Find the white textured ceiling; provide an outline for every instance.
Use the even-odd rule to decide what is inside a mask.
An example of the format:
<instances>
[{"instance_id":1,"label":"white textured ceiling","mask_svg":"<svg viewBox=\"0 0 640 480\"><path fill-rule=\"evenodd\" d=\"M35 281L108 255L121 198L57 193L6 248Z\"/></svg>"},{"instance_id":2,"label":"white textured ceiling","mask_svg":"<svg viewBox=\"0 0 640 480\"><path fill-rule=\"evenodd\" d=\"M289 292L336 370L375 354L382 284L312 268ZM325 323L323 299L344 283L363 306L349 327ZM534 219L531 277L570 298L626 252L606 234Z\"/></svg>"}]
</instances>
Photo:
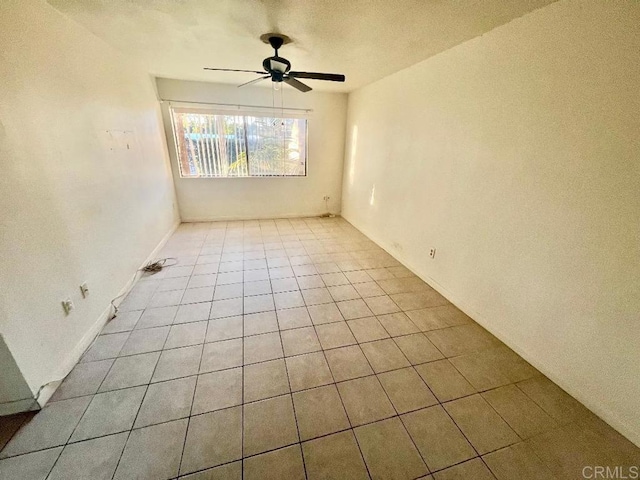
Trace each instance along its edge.
<instances>
[{"instance_id":1,"label":"white textured ceiling","mask_svg":"<svg viewBox=\"0 0 640 480\"><path fill-rule=\"evenodd\" d=\"M253 74L210 72L202 70L206 66L213 67L261 70L261 61L274 52L259 40L260 35L269 32L281 32L291 37L295 42L281 48L280 55L290 60L294 70L342 73L348 78L345 84L308 80L308 84L317 90L334 91L349 91L372 82L479 35L556 0L241 0L47 0L52 6L119 50L134 57L152 74L165 77L239 84L254 78Z\"/></svg>"}]
</instances>

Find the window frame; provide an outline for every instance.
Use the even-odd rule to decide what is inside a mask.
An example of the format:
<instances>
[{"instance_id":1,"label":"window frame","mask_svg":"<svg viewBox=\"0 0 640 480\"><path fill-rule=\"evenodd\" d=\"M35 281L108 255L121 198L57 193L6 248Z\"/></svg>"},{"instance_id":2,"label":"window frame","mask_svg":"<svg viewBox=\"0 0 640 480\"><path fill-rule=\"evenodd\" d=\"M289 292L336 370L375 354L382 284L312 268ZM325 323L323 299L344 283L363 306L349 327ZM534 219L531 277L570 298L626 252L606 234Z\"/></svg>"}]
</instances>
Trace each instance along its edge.
<instances>
[{"instance_id":1,"label":"window frame","mask_svg":"<svg viewBox=\"0 0 640 480\"><path fill-rule=\"evenodd\" d=\"M279 108L254 106L196 103L178 103L170 102L168 106L168 115L173 137L174 150L179 178L187 180L210 179L245 179L292 178L305 178L309 176L309 122L312 110L306 109ZM206 175L190 176L183 175L181 164L180 150L174 115L174 110L181 110L185 113L232 116L300 119L305 122L304 143L304 174L299 175L267 174L256 175L210 176ZM249 169L249 161L246 168Z\"/></svg>"}]
</instances>

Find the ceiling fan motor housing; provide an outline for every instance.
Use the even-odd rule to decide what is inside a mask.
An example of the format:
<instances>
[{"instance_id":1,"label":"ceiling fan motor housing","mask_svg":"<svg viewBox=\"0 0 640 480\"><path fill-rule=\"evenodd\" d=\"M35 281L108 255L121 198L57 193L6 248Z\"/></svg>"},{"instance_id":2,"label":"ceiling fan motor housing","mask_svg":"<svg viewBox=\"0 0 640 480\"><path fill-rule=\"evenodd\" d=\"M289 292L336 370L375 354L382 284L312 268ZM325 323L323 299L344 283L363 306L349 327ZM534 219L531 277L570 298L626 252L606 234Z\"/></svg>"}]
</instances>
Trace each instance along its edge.
<instances>
[{"instance_id":1,"label":"ceiling fan motor housing","mask_svg":"<svg viewBox=\"0 0 640 480\"><path fill-rule=\"evenodd\" d=\"M263 68L272 76L272 80L278 82L282 82L284 79L284 75L290 70L291 66L290 62L286 59L276 55L276 56L266 58L263 62Z\"/></svg>"},{"instance_id":2,"label":"ceiling fan motor housing","mask_svg":"<svg viewBox=\"0 0 640 480\"><path fill-rule=\"evenodd\" d=\"M277 54L277 50L279 50L283 44L288 43L292 40L288 39L290 38L280 34L266 34L269 35L267 39L268 43L276 50L276 56Z\"/></svg>"}]
</instances>

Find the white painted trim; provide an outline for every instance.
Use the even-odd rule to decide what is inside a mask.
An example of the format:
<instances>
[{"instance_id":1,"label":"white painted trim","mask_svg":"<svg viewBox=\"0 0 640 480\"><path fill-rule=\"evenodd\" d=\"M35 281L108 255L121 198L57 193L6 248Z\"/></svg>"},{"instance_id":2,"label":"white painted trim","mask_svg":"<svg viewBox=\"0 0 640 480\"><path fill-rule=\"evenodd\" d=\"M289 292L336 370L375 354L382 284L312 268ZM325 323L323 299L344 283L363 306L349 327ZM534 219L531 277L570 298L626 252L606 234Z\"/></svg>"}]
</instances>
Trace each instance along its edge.
<instances>
[{"instance_id":1,"label":"white painted trim","mask_svg":"<svg viewBox=\"0 0 640 480\"><path fill-rule=\"evenodd\" d=\"M159 253L180 225L181 221L177 220L146 259L142 262L138 268L138 270L140 269L152 261L156 260ZM118 295L119 299L116 303L119 305L124 299L124 295L128 293L131 289L135 283L136 277L134 275L123 288Z\"/></svg>"},{"instance_id":2,"label":"white painted trim","mask_svg":"<svg viewBox=\"0 0 640 480\"><path fill-rule=\"evenodd\" d=\"M325 211L318 211L311 213L298 213L269 215L235 216L198 217L189 217L181 219L183 223L196 223L205 222L228 221L262 220L284 219L297 218L305 218L324 217L328 218ZM335 217L341 217L340 213L331 212L331 215Z\"/></svg>"},{"instance_id":3,"label":"white painted trim","mask_svg":"<svg viewBox=\"0 0 640 480\"><path fill-rule=\"evenodd\" d=\"M78 362L83 354L90 346L105 326L108 321L112 308L110 303L66 358L66 360L53 376L55 380L50 381L41 388L40 393L37 399L37 403L43 408L58 387ZM180 225L179 219L169 230L150 254L138 268L138 270L151 261L156 259L157 255ZM121 290L118 294L119 300L113 303L119 304L129 292L135 283L136 275L134 274Z\"/></svg>"},{"instance_id":4,"label":"white painted trim","mask_svg":"<svg viewBox=\"0 0 640 480\"><path fill-rule=\"evenodd\" d=\"M419 273L419 270L403 257L402 253L397 251L392 245L388 245L384 242L376 239L374 234L366 229L359 227L346 217L345 220L392 256L417 276L428 284L444 297L505 344L552 381L581 403L593 413L636 445L640 447L640 432L631 429L613 412L592 401L591 396L583 392L580 385L574 384L558 377L552 368L543 361L535 357L524 347L520 345L500 329L495 328L488 320L428 275Z\"/></svg>"},{"instance_id":5,"label":"white painted trim","mask_svg":"<svg viewBox=\"0 0 640 480\"><path fill-rule=\"evenodd\" d=\"M8 402L0 403L0 416L12 415L12 414L41 409L37 402L32 398Z\"/></svg>"}]
</instances>

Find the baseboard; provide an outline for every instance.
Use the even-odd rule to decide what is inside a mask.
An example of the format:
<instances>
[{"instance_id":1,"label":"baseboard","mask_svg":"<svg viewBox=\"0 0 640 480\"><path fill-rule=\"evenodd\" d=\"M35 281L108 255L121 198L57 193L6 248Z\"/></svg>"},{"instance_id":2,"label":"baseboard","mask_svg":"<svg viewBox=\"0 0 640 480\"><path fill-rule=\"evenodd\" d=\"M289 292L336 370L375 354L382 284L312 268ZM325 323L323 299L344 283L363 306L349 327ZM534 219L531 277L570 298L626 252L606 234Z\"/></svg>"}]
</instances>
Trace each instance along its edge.
<instances>
[{"instance_id":1,"label":"baseboard","mask_svg":"<svg viewBox=\"0 0 640 480\"><path fill-rule=\"evenodd\" d=\"M0 417L3 416L24 412L38 410L41 408L34 398L30 398L11 402L0 403Z\"/></svg>"},{"instance_id":2,"label":"baseboard","mask_svg":"<svg viewBox=\"0 0 640 480\"><path fill-rule=\"evenodd\" d=\"M218 221L238 221L261 220L286 219L297 218L309 218L326 216L327 211L315 211L317 212L305 213L293 213L273 215L262 215L240 216L230 215L232 216L215 216L193 217L183 217L181 222L186 223L215 222ZM336 217L340 216L340 212L336 213L330 213Z\"/></svg>"},{"instance_id":3,"label":"baseboard","mask_svg":"<svg viewBox=\"0 0 640 480\"><path fill-rule=\"evenodd\" d=\"M568 382L556 374L554 369L548 366L544 361L533 355L504 332L496 327L484 317L472 308L465 302L429 276L420 272L416 267L391 245L387 245L385 241L381 241L365 228L360 227L347 218L345 220L392 256L413 273L421 279L497 338L552 381L581 403L593 413L637 446L640 447L640 433L630 428L614 413L591 401L590 395L583 395L579 387Z\"/></svg>"},{"instance_id":4,"label":"baseboard","mask_svg":"<svg viewBox=\"0 0 640 480\"><path fill-rule=\"evenodd\" d=\"M112 309L110 303L82 338L76 345L62 366L58 369L57 374L53 376L55 379L42 386L36 400L38 405L42 408L47 403L55 391L74 367L102 330L109 319ZM156 258L158 254L176 230L180 224L179 219L163 237L156 247L140 265L137 270ZM137 275L134 273L118 294L119 300L113 303L119 304L129 292L135 283Z\"/></svg>"},{"instance_id":5,"label":"baseboard","mask_svg":"<svg viewBox=\"0 0 640 480\"><path fill-rule=\"evenodd\" d=\"M168 241L178 228L181 222L180 220L177 220L163 237L155 248L139 266L136 272L149 263L157 259L159 253L164 247ZM129 292L135 283L136 279L136 275L134 274L127 283L117 295L118 299L114 304L119 305L124 300L124 296Z\"/></svg>"}]
</instances>

